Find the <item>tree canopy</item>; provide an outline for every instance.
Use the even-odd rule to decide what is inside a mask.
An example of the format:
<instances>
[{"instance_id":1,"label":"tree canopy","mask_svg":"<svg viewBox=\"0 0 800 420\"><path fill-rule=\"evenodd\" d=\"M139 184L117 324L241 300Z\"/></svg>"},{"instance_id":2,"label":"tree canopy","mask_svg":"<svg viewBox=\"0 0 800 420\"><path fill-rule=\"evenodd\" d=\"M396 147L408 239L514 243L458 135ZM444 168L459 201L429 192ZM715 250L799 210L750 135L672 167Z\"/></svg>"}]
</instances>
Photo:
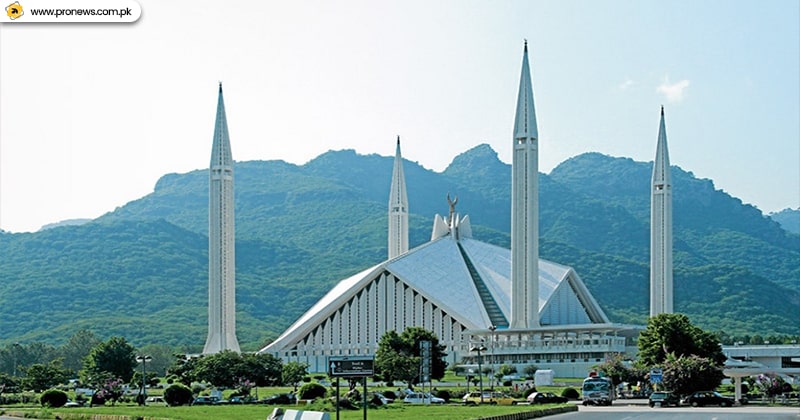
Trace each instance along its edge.
<instances>
[{"instance_id":1,"label":"tree canopy","mask_svg":"<svg viewBox=\"0 0 800 420\"><path fill-rule=\"evenodd\" d=\"M718 339L715 335L693 325L685 314L660 314L649 318L647 328L640 333L638 344L638 357L641 363L649 367L658 366L666 360L668 354L673 354L677 357L695 355L702 358L707 358L714 364L718 366L722 365L726 359Z\"/></svg>"},{"instance_id":2,"label":"tree canopy","mask_svg":"<svg viewBox=\"0 0 800 420\"><path fill-rule=\"evenodd\" d=\"M84 367L81 372L81 377L85 383L92 384L97 384L110 378L118 378L127 383L131 380L137 364L135 357L135 348L123 337L111 337L108 341L102 342L93 348L85 360Z\"/></svg>"},{"instance_id":3,"label":"tree canopy","mask_svg":"<svg viewBox=\"0 0 800 420\"><path fill-rule=\"evenodd\" d=\"M445 360L446 355L444 346L439 344L438 337L432 332L420 327L409 327L400 334L393 330L388 331L381 337L375 359L375 368L382 376L385 381L401 380L411 385L420 382L421 355L420 346L420 341L431 341L431 368L430 373L431 379L441 379L444 375L447 364Z\"/></svg>"}]
</instances>

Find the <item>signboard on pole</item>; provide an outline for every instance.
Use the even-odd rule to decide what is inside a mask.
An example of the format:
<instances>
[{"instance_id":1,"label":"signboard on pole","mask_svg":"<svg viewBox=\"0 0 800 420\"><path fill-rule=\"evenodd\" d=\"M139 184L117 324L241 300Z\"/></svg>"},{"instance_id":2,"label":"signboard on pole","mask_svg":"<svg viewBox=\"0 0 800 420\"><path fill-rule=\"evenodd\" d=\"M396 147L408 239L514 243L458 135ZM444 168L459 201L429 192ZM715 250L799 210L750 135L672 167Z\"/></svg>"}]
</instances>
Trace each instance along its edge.
<instances>
[{"instance_id":1,"label":"signboard on pole","mask_svg":"<svg viewBox=\"0 0 800 420\"><path fill-rule=\"evenodd\" d=\"M374 358L370 356L362 357L345 357L329 357L328 362L329 374L333 377L368 377L374 375Z\"/></svg>"},{"instance_id":2,"label":"signboard on pole","mask_svg":"<svg viewBox=\"0 0 800 420\"><path fill-rule=\"evenodd\" d=\"M652 368L650 372L650 382L654 384L659 383L661 383L663 379L663 370L660 368Z\"/></svg>"},{"instance_id":3,"label":"signboard on pole","mask_svg":"<svg viewBox=\"0 0 800 420\"><path fill-rule=\"evenodd\" d=\"M424 340L426 341L420 341L421 366L420 379L422 383L430 382L431 368L431 341Z\"/></svg>"}]
</instances>

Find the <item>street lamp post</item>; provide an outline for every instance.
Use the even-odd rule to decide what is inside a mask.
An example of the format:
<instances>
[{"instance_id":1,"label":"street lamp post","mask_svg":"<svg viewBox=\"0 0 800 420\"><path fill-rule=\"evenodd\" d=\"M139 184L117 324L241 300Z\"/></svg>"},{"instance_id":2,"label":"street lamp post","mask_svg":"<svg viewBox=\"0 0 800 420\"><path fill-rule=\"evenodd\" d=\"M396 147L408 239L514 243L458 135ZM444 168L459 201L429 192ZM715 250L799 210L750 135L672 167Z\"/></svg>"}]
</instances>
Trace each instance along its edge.
<instances>
[{"instance_id":1,"label":"street lamp post","mask_svg":"<svg viewBox=\"0 0 800 420\"><path fill-rule=\"evenodd\" d=\"M143 363L142 364L142 376L141 387L138 399L139 405L145 405L146 393L146 363L152 360L151 356L147 355L140 355L136 357L136 361Z\"/></svg>"},{"instance_id":2,"label":"street lamp post","mask_svg":"<svg viewBox=\"0 0 800 420\"><path fill-rule=\"evenodd\" d=\"M491 373L490 380L492 385L491 386L492 392L495 380L495 376L494 367L496 363L493 352L494 348L494 341L495 339L494 332L498 327L495 325L490 325L488 328L491 334L490 337L490 359Z\"/></svg>"},{"instance_id":3,"label":"street lamp post","mask_svg":"<svg viewBox=\"0 0 800 420\"><path fill-rule=\"evenodd\" d=\"M482 364L481 351L485 351L487 349L481 344L474 346L469 350L472 352L474 351L477 352L479 373L480 399L480 403L483 404L483 391L482 368Z\"/></svg>"}]
</instances>

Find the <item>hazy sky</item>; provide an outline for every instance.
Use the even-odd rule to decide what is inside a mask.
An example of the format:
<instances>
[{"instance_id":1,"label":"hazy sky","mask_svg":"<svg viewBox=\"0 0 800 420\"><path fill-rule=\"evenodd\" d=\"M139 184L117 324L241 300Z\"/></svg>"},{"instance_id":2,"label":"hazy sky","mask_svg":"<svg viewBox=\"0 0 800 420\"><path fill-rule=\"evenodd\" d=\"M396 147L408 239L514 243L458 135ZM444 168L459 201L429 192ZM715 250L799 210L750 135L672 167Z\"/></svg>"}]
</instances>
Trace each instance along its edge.
<instances>
[{"instance_id":1,"label":"hazy sky","mask_svg":"<svg viewBox=\"0 0 800 420\"><path fill-rule=\"evenodd\" d=\"M151 192L160 175L209 167L218 81L222 81L234 157L237 161L282 159L299 165L328 150L354 149L363 154L393 155L396 135L400 135L404 157L440 172L458 154L480 143L490 143L504 162L510 162L512 128L524 39L528 40L540 139L540 170L546 173L566 158L590 151L651 162L655 154L660 106L664 104L671 162L766 212L800 206L800 4L797 0L543 1L290 1L232 2L139 0L143 14L135 24L0 24L0 228L12 232L37 230L41 225L69 218L94 218Z\"/></svg>"}]
</instances>

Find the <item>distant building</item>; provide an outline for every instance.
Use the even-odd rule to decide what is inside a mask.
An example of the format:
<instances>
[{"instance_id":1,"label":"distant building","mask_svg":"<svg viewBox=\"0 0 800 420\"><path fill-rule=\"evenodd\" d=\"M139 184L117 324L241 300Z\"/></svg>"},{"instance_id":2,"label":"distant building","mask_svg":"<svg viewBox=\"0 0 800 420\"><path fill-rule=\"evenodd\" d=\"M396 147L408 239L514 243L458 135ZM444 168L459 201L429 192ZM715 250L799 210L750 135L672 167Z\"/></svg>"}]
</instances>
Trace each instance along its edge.
<instances>
[{"instance_id":1,"label":"distant building","mask_svg":"<svg viewBox=\"0 0 800 420\"><path fill-rule=\"evenodd\" d=\"M209 173L209 270L208 334L203 354L212 354L226 350L241 351L236 337L235 304L235 241L233 177L233 163L223 97L221 82L219 87L217 112Z\"/></svg>"},{"instance_id":2,"label":"distant building","mask_svg":"<svg viewBox=\"0 0 800 420\"><path fill-rule=\"evenodd\" d=\"M448 363L475 364L478 353L470 351L473 346L482 346L483 363L492 365L511 364L520 367L530 364L555 371L558 376L581 377L609 355L626 352L626 336L637 334L643 327L611 323L575 271L569 267L538 259L538 139L526 42L513 138L514 158L512 166L512 249L508 250L474 239L468 215L462 217L454 210L458 199L448 201L451 210L448 217L434 216L431 241L406 252L392 246L402 235L391 227L401 217L392 207L406 200L389 199L389 259L341 281L274 341L260 351L288 360L308 362L312 371L325 371L328 356L375 355L381 335L391 330L401 332L408 327L417 326L433 331L446 348ZM390 197L397 197L396 186L406 184L397 168L400 157L398 142Z\"/></svg>"}]
</instances>

